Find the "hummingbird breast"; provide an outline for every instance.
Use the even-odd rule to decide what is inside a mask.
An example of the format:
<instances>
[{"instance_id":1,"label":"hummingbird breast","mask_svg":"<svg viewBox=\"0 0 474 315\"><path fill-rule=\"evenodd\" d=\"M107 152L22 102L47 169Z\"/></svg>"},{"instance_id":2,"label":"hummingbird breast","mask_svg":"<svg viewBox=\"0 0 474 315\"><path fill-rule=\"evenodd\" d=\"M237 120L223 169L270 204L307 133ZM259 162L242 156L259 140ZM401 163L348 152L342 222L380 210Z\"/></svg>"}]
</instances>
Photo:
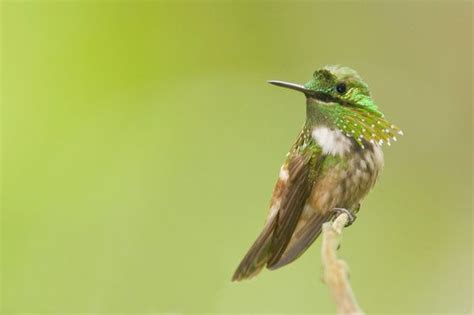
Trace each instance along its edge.
<instances>
[{"instance_id":1,"label":"hummingbird breast","mask_svg":"<svg viewBox=\"0 0 474 315\"><path fill-rule=\"evenodd\" d=\"M383 154L381 148L375 144L366 143L365 148L361 148L355 141L340 134L332 134L333 130L322 131L320 135L325 135L323 139L319 139L312 134L317 146L321 147L324 155L320 165L315 165L317 174L314 180L311 191L302 211L288 245L280 259L271 269L279 268L291 262L302 254L312 243L317 237L321 231L322 224L330 219L334 208L345 208L354 211L358 210L360 203L374 185L379 174L383 167ZM335 148L327 147L331 145L338 146ZM278 207L279 202L272 205Z\"/></svg>"},{"instance_id":2,"label":"hummingbird breast","mask_svg":"<svg viewBox=\"0 0 474 315\"><path fill-rule=\"evenodd\" d=\"M346 208L354 210L374 185L379 174L383 167L383 153L381 149L378 145L366 142L363 149L354 139L348 137L338 130L326 127L318 127L313 129L312 136L316 144L321 146L323 152L326 156L320 166L319 171L314 183L311 195L307 202L308 206L318 212L324 212L331 211L334 207Z\"/></svg>"}]
</instances>

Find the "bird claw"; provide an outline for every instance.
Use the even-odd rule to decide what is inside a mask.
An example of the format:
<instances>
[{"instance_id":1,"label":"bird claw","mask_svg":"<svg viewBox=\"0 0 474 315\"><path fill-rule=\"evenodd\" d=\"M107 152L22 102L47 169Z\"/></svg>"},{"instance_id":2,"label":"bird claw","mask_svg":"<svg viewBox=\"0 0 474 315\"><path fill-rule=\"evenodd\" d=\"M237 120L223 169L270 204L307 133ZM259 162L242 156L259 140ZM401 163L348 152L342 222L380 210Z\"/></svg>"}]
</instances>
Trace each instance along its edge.
<instances>
[{"instance_id":1,"label":"bird claw","mask_svg":"<svg viewBox=\"0 0 474 315\"><path fill-rule=\"evenodd\" d=\"M338 216L343 213L345 213L348 217L348 221L345 226L346 227L347 227L353 224L357 217L354 212L354 211L343 208L334 208L333 211L334 212L336 216Z\"/></svg>"}]
</instances>

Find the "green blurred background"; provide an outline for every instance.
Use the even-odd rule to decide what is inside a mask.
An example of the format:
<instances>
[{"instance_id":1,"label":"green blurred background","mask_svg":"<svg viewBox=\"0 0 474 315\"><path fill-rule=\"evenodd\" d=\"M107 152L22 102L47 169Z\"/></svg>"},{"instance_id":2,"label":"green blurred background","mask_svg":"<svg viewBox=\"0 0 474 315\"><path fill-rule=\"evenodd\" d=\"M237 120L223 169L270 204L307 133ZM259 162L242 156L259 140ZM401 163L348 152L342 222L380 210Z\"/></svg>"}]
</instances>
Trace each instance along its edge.
<instances>
[{"instance_id":1,"label":"green blurred background","mask_svg":"<svg viewBox=\"0 0 474 315\"><path fill-rule=\"evenodd\" d=\"M368 312L463 313L472 312L472 3L406 3L217 2L85 1L67 2L3 1L1 6L2 168L1 242L2 248L2 313L102 313L109 312L132 313L281 313L334 312L327 288L321 283L320 240L296 263L275 272L265 271L250 282L230 283L231 274L263 225L272 188L281 164L305 117L304 97L266 84L269 78L305 83L314 70L328 64L342 64L355 68L370 85L371 91L386 116L404 130L405 136L385 151L386 167L378 184L363 204L357 223L346 231L340 255L350 263L352 284L362 307Z\"/></svg>"}]
</instances>

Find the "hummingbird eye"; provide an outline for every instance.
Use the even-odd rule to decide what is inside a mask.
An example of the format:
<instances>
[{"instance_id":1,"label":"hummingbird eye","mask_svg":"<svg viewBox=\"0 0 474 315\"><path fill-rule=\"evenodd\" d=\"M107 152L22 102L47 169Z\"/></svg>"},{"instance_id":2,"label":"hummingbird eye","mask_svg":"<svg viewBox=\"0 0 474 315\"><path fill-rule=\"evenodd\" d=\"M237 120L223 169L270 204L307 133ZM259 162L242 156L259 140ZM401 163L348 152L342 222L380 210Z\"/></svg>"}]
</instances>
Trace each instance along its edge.
<instances>
[{"instance_id":1,"label":"hummingbird eye","mask_svg":"<svg viewBox=\"0 0 474 315\"><path fill-rule=\"evenodd\" d=\"M336 84L336 91L340 94L344 94L346 92L347 88L345 83L343 82Z\"/></svg>"}]
</instances>

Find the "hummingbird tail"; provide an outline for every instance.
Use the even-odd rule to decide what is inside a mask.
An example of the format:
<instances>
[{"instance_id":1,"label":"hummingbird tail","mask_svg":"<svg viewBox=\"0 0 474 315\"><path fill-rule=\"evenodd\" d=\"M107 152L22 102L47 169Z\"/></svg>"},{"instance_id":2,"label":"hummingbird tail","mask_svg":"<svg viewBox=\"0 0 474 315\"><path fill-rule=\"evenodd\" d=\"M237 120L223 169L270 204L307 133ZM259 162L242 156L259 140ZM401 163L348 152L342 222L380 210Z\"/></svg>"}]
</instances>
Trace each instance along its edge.
<instances>
[{"instance_id":1,"label":"hummingbird tail","mask_svg":"<svg viewBox=\"0 0 474 315\"><path fill-rule=\"evenodd\" d=\"M332 212L325 214L315 213L309 220L300 222L283 254L276 261L269 261L266 268L273 270L280 268L292 262L302 255L316 239L320 235L323 223L331 220L333 215Z\"/></svg>"},{"instance_id":2,"label":"hummingbird tail","mask_svg":"<svg viewBox=\"0 0 474 315\"><path fill-rule=\"evenodd\" d=\"M249 279L257 275L267 263L270 257L270 253L271 237L277 220L272 220L268 222L264 229L256 240L240 263L233 276L231 281L240 281L245 279Z\"/></svg>"}]
</instances>

